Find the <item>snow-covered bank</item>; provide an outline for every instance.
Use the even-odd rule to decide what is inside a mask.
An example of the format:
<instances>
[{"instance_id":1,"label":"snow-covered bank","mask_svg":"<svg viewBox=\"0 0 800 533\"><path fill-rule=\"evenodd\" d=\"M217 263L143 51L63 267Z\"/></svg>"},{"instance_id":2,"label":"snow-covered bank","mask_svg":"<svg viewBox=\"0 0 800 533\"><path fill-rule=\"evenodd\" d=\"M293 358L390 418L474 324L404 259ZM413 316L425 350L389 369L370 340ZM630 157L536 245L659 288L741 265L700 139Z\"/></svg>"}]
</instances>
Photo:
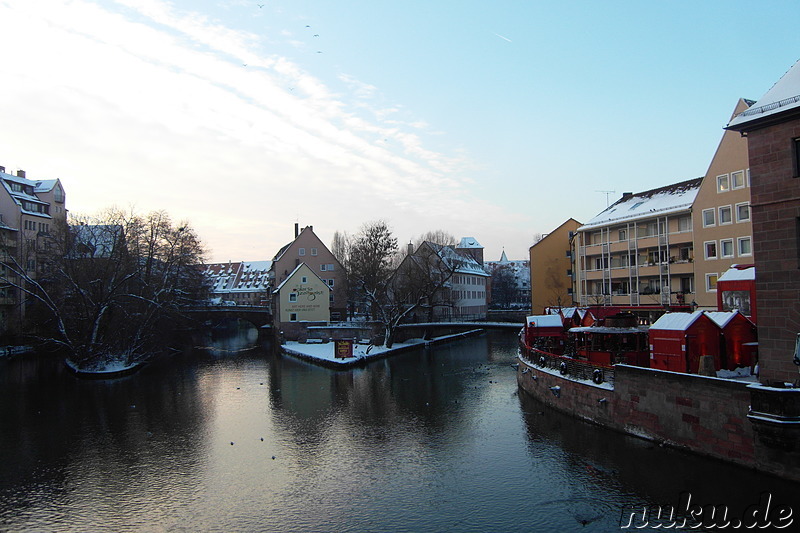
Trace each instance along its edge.
<instances>
[{"instance_id":1,"label":"snow-covered bank","mask_svg":"<svg viewBox=\"0 0 800 533\"><path fill-rule=\"evenodd\" d=\"M65 359L65 365L77 376L90 379L113 379L131 374L139 370L145 363L141 361L128 364L122 361L116 361L116 360L101 362L86 368L79 368L77 364L69 359Z\"/></svg>"},{"instance_id":2,"label":"snow-covered bank","mask_svg":"<svg viewBox=\"0 0 800 533\"><path fill-rule=\"evenodd\" d=\"M283 353L327 367L339 369L350 368L369 361L386 357L424 346L430 346L457 339L484 333L480 328L466 332L434 338L429 340L419 339L411 339L404 342L394 343L391 348L358 343L353 343L353 357L341 359L335 356L336 342L306 344L308 343L288 342L281 346Z\"/></svg>"}]
</instances>

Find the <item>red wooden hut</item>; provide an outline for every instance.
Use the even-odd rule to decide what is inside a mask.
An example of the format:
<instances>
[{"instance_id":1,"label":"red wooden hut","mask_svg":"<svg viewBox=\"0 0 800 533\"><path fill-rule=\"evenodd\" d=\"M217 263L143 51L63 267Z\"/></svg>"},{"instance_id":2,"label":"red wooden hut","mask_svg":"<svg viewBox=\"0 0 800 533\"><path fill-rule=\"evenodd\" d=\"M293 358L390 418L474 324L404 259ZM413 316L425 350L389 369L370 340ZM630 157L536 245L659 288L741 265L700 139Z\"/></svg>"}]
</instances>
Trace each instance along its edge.
<instances>
[{"instance_id":1,"label":"red wooden hut","mask_svg":"<svg viewBox=\"0 0 800 533\"><path fill-rule=\"evenodd\" d=\"M757 326L738 311L729 311L705 312L718 325L721 331L720 342L720 351L722 368L729 370L734 370L741 367L752 367L757 361Z\"/></svg>"},{"instance_id":2,"label":"red wooden hut","mask_svg":"<svg viewBox=\"0 0 800 533\"><path fill-rule=\"evenodd\" d=\"M559 314L548 314L546 315L537 315L527 316L524 328L524 341L527 346L556 354L562 354L564 349L564 341L566 336L563 319Z\"/></svg>"},{"instance_id":3,"label":"red wooden hut","mask_svg":"<svg viewBox=\"0 0 800 533\"><path fill-rule=\"evenodd\" d=\"M668 313L663 315L651 325L649 333L651 356L650 367L665 370L679 372L698 373L700 357L704 355L710 355L714 357L714 365L716 370L721 369L720 358L720 327L702 311L696 311L692 313Z\"/></svg>"},{"instance_id":4,"label":"red wooden hut","mask_svg":"<svg viewBox=\"0 0 800 533\"><path fill-rule=\"evenodd\" d=\"M757 324L757 313L755 279L755 267L751 265L734 265L719 277L717 281L717 305L719 311L730 311L739 310L743 315L751 320L753 324Z\"/></svg>"}]
</instances>

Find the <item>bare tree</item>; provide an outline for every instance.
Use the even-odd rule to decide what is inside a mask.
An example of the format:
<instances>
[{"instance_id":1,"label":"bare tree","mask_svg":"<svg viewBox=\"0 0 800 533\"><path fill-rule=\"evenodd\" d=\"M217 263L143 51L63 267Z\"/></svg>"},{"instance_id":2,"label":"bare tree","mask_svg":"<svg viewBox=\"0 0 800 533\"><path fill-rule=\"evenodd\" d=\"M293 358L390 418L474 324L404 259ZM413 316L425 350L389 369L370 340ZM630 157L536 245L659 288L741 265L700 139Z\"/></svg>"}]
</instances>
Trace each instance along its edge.
<instances>
[{"instance_id":1,"label":"bare tree","mask_svg":"<svg viewBox=\"0 0 800 533\"><path fill-rule=\"evenodd\" d=\"M69 226L54 232L50 241L52 252L35 276L10 254L0 278L24 294L31 303L29 316L31 324L42 338L65 349L70 362L79 369L101 368L116 364L130 365L151 355L155 345L156 333L167 324L167 319L174 317L182 305L202 297L205 293L204 278L196 265L202 262L204 252L198 236L187 223L173 224L166 212L158 211L142 216L112 208L94 217L71 217Z\"/></svg>"}]
</instances>

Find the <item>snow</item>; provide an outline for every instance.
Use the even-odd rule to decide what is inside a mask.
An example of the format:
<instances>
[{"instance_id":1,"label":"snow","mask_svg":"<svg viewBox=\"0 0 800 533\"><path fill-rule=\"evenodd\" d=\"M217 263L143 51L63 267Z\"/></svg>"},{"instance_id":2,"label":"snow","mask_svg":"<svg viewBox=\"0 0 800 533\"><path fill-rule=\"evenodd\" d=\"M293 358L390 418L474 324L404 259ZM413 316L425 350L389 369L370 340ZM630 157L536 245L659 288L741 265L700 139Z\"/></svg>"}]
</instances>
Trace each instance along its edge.
<instances>
[{"instance_id":1,"label":"snow","mask_svg":"<svg viewBox=\"0 0 800 533\"><path fill-rule=\"evenodd\" d=\"M739 312L738 310L736 311L707 311L706 313L720 328L724 328Z\"/></svg>"},{"instance_id":2,"label":"snow","mask_svg":"<svg viewBox=\"0 0 800 533\"><path fill-rule=\"evenodd\" d=\"M94 374L98 375L107 374L111 374L130 370L142 364L140 362L135 362L127 365L123 360L108 360L99 362L90 368L79 368L75 363L66 358L65 363L73 370L85 374Z\"/></svg>"},{"instance_id":3,"label":"snow","mask_svg":"<svg viewBox=\"0 0 800 533\"><path fill-rule=\"evenodd\" d=\"M726 271L723 275L718 278L717 282L724 281L738 281L755 280L755 267L749 267L743 269L735 268L731 268Z\"/></svg>"},{"instance_id":4,"label":"snow","mask_svg":"<svg viewBox=\"0 0 800 533\"><path fill-rule=\"evenodd\" d=\"M752 106L735 117L729 122L728 127L738 126L792 109L800 107L800 61L798 61Z\"/></svg>"},{"instance_id":5,"label":"snow","mask_svg":"<svg viewBox=\"0 0 800 533\"><path fill-rule=\"evenodd\" d=\"M458 248L465 248L479 249L483 248L475 238L471 237L463 237L460 241Z\"/></svg>"},{"instance_id":6,"label":"snow","mask_svg":"<svg viewBox=\"0 0 800 533\"><path fill-rule=\"evenodd\" d=\"M400 343L394 343L393 347L388 349L384 346L372 346L367 355L367 350L370 345L357 343L353 344L353 357L344 359L335 357L335 342L308 344L290 341L282 345L282 349L291 355L296 354L321 361L337 363L350 364L354 361L363 358L367 359L385 355L390 352L401 351L417 345L424 345L426 341L419 339L413 339L406 342Z\"/></svg>"},{"instance_id":7,"label":"snow","mask_svg":"<svg viewBox=\"0 0 800 533\"><path fill-rule=\"evenodd\" d=\"M755 379L756 377L752 375L750 367L742 367L734 370L727 370L723 369L716 371L716 375L718 378L731 379L741 379L745 381L752 380L749 378Z\"/></svg>"},{"instance_id":8,"label":"snow","mask_svg":"<svg viewBox=\"0 0 800 533\"><path fill-rule=\"evenodd\" d=\"M628 221L657 215L661 216L690 209L698 193L702 178L678 183L658 189L643 192L624 197L607 208L585 224L578 231L599 227L615 221Z\"/></svg>"},{"instance_id":9,"label":"snow","mask_svg":"<svg viewBox=\"0 0 800 533\"><path fill-rule=\"evenodd\" d=\"M562 318L558 315L534 315L526 317L526 322L529 327L563 327Z\"/></svg>"},{"instance_id":10,"label":"snow","mask_svg":"<svg viewBox=\"0 0 800 533\"><path fill-rule=\"evenodd\" d=\"M682 313L678 312L674 313L667 313L663 315L650 326L650 330L670 330L681 331L685 330L695 322L704 312L699 310L692 313Z\"/></svg>"}]
</instances>

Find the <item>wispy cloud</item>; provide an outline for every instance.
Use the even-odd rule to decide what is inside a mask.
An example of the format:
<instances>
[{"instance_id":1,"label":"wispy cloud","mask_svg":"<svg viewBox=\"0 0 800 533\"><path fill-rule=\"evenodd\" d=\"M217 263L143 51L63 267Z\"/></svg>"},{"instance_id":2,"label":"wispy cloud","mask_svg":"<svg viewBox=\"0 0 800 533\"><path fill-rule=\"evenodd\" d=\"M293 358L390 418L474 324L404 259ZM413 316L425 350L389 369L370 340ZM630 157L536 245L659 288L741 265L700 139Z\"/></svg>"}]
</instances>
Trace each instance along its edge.
<instances>
[{"instance_id":1,"label":"wispy cloud","mask_svg":"<svg viewBox=\"0 0 800 533\"><path fill-rule=\"evenodd\" d=\"M374 215L397 220L398 230L419 233L481 209L490 216L500 214L495 206L483 205L469 194L470 183L458 174L471 163L459 154L445 154L426 147L424 119L392 117L400 107L366 103L378 93L377 87L343 74L340 78L349 92L340 95L301 66L284 57L264 53L261 37L231 28L195 13L178 12L170 3L153 0L119 0L115 7L78 0L72 2L7 0L0 2L0 20L4 21L4 38L15 45L1 47L0 56L8 80L0 86L0 113L5 123L0 135L5 157L11 157L35 176L62 178L72 210L87 211L115 204L133 204L142 209L167 208L177 217L190 219L213 250L215 259L269 257L291 232L275 233L275 226L288 228L296 218L327 230L352 229Z\"/></svg>"}]
</instances>

